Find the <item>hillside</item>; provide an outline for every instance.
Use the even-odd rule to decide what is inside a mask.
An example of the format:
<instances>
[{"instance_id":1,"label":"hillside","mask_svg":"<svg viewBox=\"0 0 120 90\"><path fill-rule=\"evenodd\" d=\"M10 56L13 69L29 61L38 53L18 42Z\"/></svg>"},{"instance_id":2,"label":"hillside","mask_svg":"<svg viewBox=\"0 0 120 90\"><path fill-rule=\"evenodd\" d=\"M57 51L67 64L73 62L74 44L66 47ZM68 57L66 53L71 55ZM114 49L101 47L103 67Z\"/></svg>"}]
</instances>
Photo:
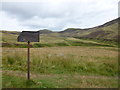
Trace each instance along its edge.
<instances>
[{"instance_id":1,"label":"hillside","mask_svg":"<svg viewBox=\"0 0 120 90\"><path fill-rule=\"evenodd\" d=\"M120 39L120 36L118 34L118 23L120 20L120 18L116 18L118 19L115 19L102 25L91 28L83 29L73 28L69 28L63 31L59 32L61 35L62 36L72 37L81 38L96 39L106 40L113 41L118 41L118 36Z\"/></svg>"},{"instance_id":2,"label":"hillside","mask_svg":"<svg viewBox=\"0 0 120 90\"><path fill-rule=\"evenodd\" d=\"M40 32L40 34L44 34L55 33L53 31L45 29L41 30L39 30Z\"/></svg>"}]
</instances>

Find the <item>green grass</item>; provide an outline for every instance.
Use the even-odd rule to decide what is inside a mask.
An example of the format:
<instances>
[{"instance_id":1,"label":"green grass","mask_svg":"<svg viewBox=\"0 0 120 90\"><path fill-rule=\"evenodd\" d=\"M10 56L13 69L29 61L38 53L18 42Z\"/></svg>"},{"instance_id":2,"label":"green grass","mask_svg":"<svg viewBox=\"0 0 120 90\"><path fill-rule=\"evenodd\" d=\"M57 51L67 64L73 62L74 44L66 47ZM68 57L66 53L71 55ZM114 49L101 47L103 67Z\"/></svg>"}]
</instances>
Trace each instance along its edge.
<instances>
[{"instance_id":1,"label":"green grass","mask_svg":"<svg viewBox=\"0 0 120 90\"><path fill-rule=\"evenodd\" d=\"M87 47L89 48L83 47L63 47L59 48L57 47L55 48L43 48L39 49L35 48L31 49L31 71L40 73L44 73L51 74L51 73L56 74L65 74L69 73L69 74L73 73L78 73L84 75L95 75L114 76L118 76L117 51L109 50L105 49L107 50L97 48L93 48ZM26 58L27 60L26 54L27 54L26 50L21 48L17 49L12 49L8 48L3 50L3 69L13 70L17 70L26 71ZM81 51L82 49L82 53Z\"/></svg>"},{"instance_id":2,"label":"green grass","mask_svg":"<svg viewBox=\"0 0 120 90\"><path fill-rule=\"evenodd\" d=\"M118 45L118 43L113 41L105 41L101 40L89 39L80 39L69 37L62 37L58 34L54 33L56 34L47 34L49 35L44 34L40 35L40 42L38 43L31 43L32 47L36 48L43 47L54 47L58 46L56 47L61 46L102 46L113 47L117 47ZM25 48L27 47L27 43L25 42L17 42L17 39L18 35L16 34L10 34L12 33L16 33L14 32L7 32L7 31L4 33L2 33L2 42L7 44L3 44L3 47L12 47L21 48Z\"/></svg>"},{"instance_id":3,"label":"green grass","mask_svg":"<svg viewBox=\"0 0 120 90\"><path fill-rule=\"evenodd\" d=\"M31 79L30 81L26 80L27 62L27 43L16 42L16 39L17 35L14 36L7 33L9 37L8 37L4 35L3 40L4 43L9 43L9 45L4 47L3 46L2 55L3 82L3 87L6 88L59 88L100 88L104 87L111 88L118 87L117 81L118 77L118 47L117 49L118 44L114 42L108 41L97 40L85 39L80 39L68 37L60 37L60 36L56 34L46 35L41 35L40 40L42 40L38 43L31 43L30 55L31 55L30 61L31 61L30 67L31 73Z\"/></svg>"},{"instance_id":4,"label":"green grass","mask_svg":"<svg viewBox=\"0 0 120 90\"><path fill-rule=\"evenodd\" d=\"M27 80L24 78L20 78L7 75L3 75L2 79L3 77L3 85L2 83L4 89L5 88L31 88L32 87L33 88L37 86L38 87L36 83L35 82L31 80Z\"/></svg>"},{"instance_id":5,"label":"green grass","mask_svg":"<svg viewBox=\"0 0 120 90\"><path fill-rule=\"evenodd\" d=\"M27 64L27 49L25 48L3 48L3 52L2 62L3 68L2 66L3 71L3 75L2 79L3 83L3 88L117 88L118 86L118 73L117 48L113 47L90 47L71 46L67 47L59 47L31 48L31 57L30 62L31 60L30 69L31 75L31 79L29 82L26 78Z\"/></svg>"},{"instance_id":6,"label":"green grass","mask_svg":"<svg viewBox=\"0 0 120 90\"><path fill-rule=\"evenodd\" d=\"M17 33L13 31L5 31L3 32L5 33L1 32L0 33L2 33L1 37L2 35L2 42L12 43L16 43L17 41L17 39L18 35L16 34L10 34L13 33Z\"/></svg>"},{"instance_id":7,"label":"green grass","mask_svg":"<svg viewBox=\"0 0 120 90\"><path fill-rule=\"evenodd\" d=\"M116 43L112 42L108 41L110 42L105 42L97 40L88 40L80 39L76 39L72 38L75 40L71 40L71 38L69 39L68 37L67 39L63 39L64 41L63 42L49 43L31 43L31 45L33 48L46 47L53 47L68 46L94 46L92 47L96 46L100 47L99 46L114 47L117 47L119 45ZM27 43L9 43L6 45L2 47L10 47L23 48L27 48Z\"/></svg>"},{"instance_id":8,"label":"green grass","mask_svg":"<svg viewBox=\"0 0 120 90\"><path fill-rule=\"evenodd\" d=\"M50 75L52 74L47 75L39 74L40 75L35 74L31 74L31 80L27 80L25 76L21 77L19 76L21 75L14 75L18 73L14 72L10 73L12 74L8 73L10 74L6 73L4 73L2 79L3 77L3 88L117 88L118 86L117 78L113 77L106 77L96 76L98 77L94 76L84 76L76 74L66 74L62 75L60 74ZM25 75L24 71L23 73L20 73L24 75Z\"/></svg>"}]
</instances>

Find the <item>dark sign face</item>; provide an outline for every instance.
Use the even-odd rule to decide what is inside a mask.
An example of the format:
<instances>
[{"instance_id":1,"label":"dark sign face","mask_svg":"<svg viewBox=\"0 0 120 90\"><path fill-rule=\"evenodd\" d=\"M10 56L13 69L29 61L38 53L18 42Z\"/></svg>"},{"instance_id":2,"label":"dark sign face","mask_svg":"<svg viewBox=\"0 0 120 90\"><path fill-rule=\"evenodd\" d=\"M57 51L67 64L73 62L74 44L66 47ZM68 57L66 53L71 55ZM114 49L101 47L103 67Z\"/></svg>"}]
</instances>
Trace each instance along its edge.
<instances>
[{"instance_id":1,"label":"dark sign face","mask_svg":"<svg viewBox=\"0 0 120 90\"><path fill-rule=\"evenodd\" d=\"M17 37L18 42L29 42L27 41L32 42L39 42L39 31L22 31L18 37L18 39Z\"/></svg>"}]
</instances>

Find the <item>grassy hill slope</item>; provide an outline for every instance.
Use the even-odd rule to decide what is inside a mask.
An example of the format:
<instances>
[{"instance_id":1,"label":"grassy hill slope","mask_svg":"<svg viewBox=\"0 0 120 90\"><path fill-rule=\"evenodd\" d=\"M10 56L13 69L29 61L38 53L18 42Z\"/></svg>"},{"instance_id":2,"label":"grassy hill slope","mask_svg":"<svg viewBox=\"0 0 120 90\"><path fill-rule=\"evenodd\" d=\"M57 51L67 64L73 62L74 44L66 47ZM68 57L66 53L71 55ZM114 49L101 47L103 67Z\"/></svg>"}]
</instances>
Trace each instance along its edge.
<instances>
[{"instance_id":1,"label":"grassy hill slope","mask_svg":"<svg viewBox=\"0 0 120 90\"><path fill-rule=\"evenodd\" d=\"M116 19L111 21L99 26L91 28L85 29L70 28L65 30L66 31L61 31L60 34L61 32L61 36L66 36L79 38L83 38L96 39L106 40L113 41L118 41L118 37L120 37L118 34L118 23L120 20L120 18L118 18Z\"/></svg>"}]
</instances>

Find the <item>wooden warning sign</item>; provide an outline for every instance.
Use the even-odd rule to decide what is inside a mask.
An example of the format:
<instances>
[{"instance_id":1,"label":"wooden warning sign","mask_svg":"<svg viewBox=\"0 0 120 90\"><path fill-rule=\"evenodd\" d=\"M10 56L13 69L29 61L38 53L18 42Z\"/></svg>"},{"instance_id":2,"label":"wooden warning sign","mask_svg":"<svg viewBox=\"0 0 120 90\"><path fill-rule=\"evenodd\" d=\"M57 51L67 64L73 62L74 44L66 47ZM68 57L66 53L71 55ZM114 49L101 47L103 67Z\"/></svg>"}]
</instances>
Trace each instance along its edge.
<instances>
[{"instance_id":1,"label":"wooden warning sign","mask_svg":"<svg viewBox=\"0 0 120 90\"><path fill-rule=\"evenodd\" d=\"M27 71L27 77L29 81L30 77L30 42L39 42L39 31L22 31L18 37L17 40L19 42L27 42L28 44L28 53L27 57L28 55L27 66L28 70Z\"/></svg>"},{"instance_id":2,"label":"wooden warning sign","mask_svg":"<svg viewBox=\"0 0 120 90\"><path fill-rule=\"evenodd\" d=\"M22 31L18 37L17 41L18 39L18 42L29 42L27 41L32 42L39 42L39 31Z\"/></svg>"}]
</instances>

